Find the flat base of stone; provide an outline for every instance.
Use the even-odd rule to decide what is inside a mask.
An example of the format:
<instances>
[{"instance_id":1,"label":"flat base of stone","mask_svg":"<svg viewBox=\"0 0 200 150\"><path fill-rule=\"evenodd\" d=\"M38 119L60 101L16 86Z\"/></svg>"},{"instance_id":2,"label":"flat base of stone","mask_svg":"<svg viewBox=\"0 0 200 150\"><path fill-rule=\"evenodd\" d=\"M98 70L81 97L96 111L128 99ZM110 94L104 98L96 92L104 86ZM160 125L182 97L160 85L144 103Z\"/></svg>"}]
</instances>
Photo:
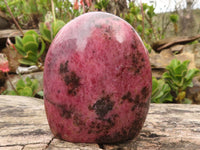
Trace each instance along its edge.
<instances>
[{"instance_id":1,"label":"flat base of stone","mask_svg":"<svg viewBox=\"0 0 200 150\"><path fill-rule=\"evenodd\" d=\"M137 138L133 140L123 143L109 144L100 144L72 143L65 141L60 140L56 138L52 135L47 122L45 113L44 109L43 100L29 97L16 96L0 95L0 150L58 150L62 149L69 150L98 150L102 149L111 150L115 149L130 150L158 149L165 150L173 149L174 150L195 150L200 149L200 105L172 104L151 104L149 112L143 128L141 132Z\"/></svg>"}]
</instances>

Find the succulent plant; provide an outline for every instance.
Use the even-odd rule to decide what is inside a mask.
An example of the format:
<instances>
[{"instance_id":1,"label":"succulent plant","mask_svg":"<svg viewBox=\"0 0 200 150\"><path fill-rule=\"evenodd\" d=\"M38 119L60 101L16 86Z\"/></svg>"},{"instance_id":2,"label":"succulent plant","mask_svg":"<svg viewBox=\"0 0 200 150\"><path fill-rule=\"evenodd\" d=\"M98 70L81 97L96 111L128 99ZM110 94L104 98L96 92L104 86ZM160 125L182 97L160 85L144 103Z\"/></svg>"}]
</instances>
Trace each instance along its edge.
<instances>
[{"instance_id":1,"label":"succulent plant","mask_svg":"<svg viewBox=\"0 0 200 150\"><path fill-rule=\"evenodd\" d=\"M23 38L22 38L18 36L15 37L15 47L17 50L23 57L22 59L19 59L19 61L21 64L30 65L39 65L39 61L38 60L39 58L43 53L45 49L45 44L44 42L34 30L30 30L25 33ZM40 43L41 41L41 48L39 51Z\"/></svg>"},{"instance_id":2,"label":"succulent plant","mask_svg":"<svg viewBox=\"0 0 200 150\"><path fill-rule=\"evenodd\" d=\"M51 43L52 41L55 37L58 32L65 24L62 20L55 20L57 21L50 22L40 23L39 28L40 32L42 37L46 42Z\"/></svg>"},{"instance_id":3,"label":"succulent plant","mask_svg":"<svg viewBox=\"0 0 200 150\"><path fill-rule=\"evenodd\" d=\"M165 83L166 82L162 79L157 80L154 76L152 79L152 91L151 102L156 103L161 103L172 102L173 100L173 98L171 94L170 93L171 89L169 85Z\"/></svg>"},{"instance_id":4,"label":"succulent plant","mask_svg":"<svg viewBox=\"0 0 200 150\"><path fill-rule=\"evenodd\" d=\"M192 87L193 85L192 79L197 75L200 71L199 69L192 69L188 70L188 66L190 62L190 61L187 60L181 63L179 60L175 59L173 59L170 64L166 67L167 73L166 71L163 75L163 79L164 77L165 81L175 93L176 95L176 101L182 103L183 99L184 100L186 93L185 91L187 87Z\"/></svg>"},{"instance_id":5,"label":"succulent plant","mask_svg":"<svg viewBox=\"0 0 200 150\"><path fill-rule=\"evenodd\" d=\"M22 78L18 80L17 85L16 83L16 87L15 89L17 90L7 91L3 94L11 95L15 95L26 96L32 97L36 95L34 94L36 94L38 89L39 83L37 79L31 80L28 76L25 80L25 82Z\"/></svg>"}]
</instances>

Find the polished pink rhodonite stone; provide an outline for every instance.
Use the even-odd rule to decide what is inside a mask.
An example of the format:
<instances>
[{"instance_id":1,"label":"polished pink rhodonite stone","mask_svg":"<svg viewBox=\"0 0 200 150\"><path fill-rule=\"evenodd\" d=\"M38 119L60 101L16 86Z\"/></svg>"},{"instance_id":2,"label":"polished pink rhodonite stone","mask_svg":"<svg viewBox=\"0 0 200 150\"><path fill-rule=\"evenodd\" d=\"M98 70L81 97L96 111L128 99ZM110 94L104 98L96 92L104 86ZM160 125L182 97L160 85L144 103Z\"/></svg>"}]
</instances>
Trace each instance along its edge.
<instances>
[{"instance_id":1,"label":"polished pink rhodonite stone","mask_svg":"<svg viewBox=\"0 0 200 150\"><path fill-rule=\"evenodd\" d=\"M46 112L49 125L52 132L55 136L68 141L77 142L111 143L125 141L133 138L137 136L143 125L148 111L151 93L151 69L147 52L140 38L134 29L127 22L116 16L107 13L97 12L93 12L82 15L71 21L61 29L53 41L48 51L45 62L44 75L44 99Z\"/></svg>"}]
</instances>

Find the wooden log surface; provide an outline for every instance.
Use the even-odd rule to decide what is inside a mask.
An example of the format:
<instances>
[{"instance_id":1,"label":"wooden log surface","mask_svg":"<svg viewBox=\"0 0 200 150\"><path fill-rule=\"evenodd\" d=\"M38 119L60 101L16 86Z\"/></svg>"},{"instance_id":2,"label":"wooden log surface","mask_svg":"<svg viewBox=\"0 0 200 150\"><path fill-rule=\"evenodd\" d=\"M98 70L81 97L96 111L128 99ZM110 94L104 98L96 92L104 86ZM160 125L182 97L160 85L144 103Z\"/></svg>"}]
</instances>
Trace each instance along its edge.
<instances>
[{"instance_id":1,"label":"wooden log surface","mask_svg":"<svg viewBox=\"0 0 200 150\"><path fill-rule=\"evenodd\" d=\"M100 145L96 144L76 143L72 143L60 140L54 137L51 133L47 122L45 113L44 109L43 100L34 98L18 96L12 96L0 95L0 150L46 150L44 149L53 150L58 150L62 149L69 150L98 150L102 149L111 150L144 150L148 149L157 150L196 150L200 149L200 105L172 104L151 104L149 112L143 128L139 135L136 139L122 143Z\"/></svg>"},{"instance_id":2,"label":"wooden log surface","mask_svg":"<svg viewBox=\"0 0 200 150\"><path fill-rule=\"evenodd\" d=\"M0 39L4 39L2 38L8 39L6 38L10 37L8 38L18 36L22 36L21 32L19 30L15 29L3 29L5 30L0 30ZM26 29L28 30L23 30L23 33L25 33L30 30L33 30L37 32L38 34L39 32L39 30L37 29Z\"/></svg>"},{"instance_id":3,"label":"wooden log surface","mask_svg":"<svg viewBox=\"0 0 200 150\"><path fill-rule=\"evenodd\" d=\"M3 29L5 30L0 30L0 50L4 48L5 46L6 48L6 44L7 38L11 38L10 39L14 44L14 37L18 36L22 36L22 35L20 31L16 29ZM25 33L30 30L33 30L37 32L38 33L39 33L39 29L30 29L26 30L23 30L23 33Z\"/></svg>"},{"instance_id":4,"label":"wooden log surface","mask_svg":"<svg viewBox=\"0 0 200 150\"><path fill-rule=\"evenodd\" d=\"M180 36L173 37L162 39L153 43L151 44L153 45L151 45L153 49L157 52L159 52L164 49L169 48L171 46L178 44L185 44L196 40L200 38L200 34L193 36L182 36L178 37Z\"/></svg>"}]
</instances>

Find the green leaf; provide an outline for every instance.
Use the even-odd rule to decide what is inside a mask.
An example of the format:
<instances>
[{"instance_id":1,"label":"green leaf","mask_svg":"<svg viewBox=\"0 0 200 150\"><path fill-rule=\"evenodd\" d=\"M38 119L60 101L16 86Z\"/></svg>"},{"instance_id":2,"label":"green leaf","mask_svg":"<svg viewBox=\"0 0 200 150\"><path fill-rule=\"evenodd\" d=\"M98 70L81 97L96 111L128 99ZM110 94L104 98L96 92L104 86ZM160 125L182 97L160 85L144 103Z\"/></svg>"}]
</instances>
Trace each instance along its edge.
<instances>
[{"instance_id":1,"label":"green leaf","mask_svg":"<svg viewBox=\"0 0 200 150\"><path fill-rule=\"evenodd\" d=\"M178 66L178 60L177 59L173 59L168 67L171 67L169 68L173 67L174 67L174 68Z\"/></svg>"},{"instance_id":2,"label":"green leaf","mask_svg":"<svg viewBox=\"0 0 200 150\"><path fill-rule=\"evenodd\" d=\"M176 76L181 76L179 77L184 76L185 76L187 72L187 66L183 65L180 65L175 68L175 73L174 71L175 75Z\"/></svg>"},{"instance_id":3,"label":"green leaf","mask_svg":"<svg viewBox=\"0 0 200 150\"><path fill-rule=\"evenodd\" d=\"M23 96L27 96L31 97L33 93L31 88L26 86L27 87L25 87L17 92L19 92L19 95Z\"/></svg>"},{"instance_id":4,"label":"green leaf","mask_svg":"<svg viewBox=\"0 0 200 150\"><path fill-rule=\"evenodd\" d=\"M185 104L192 104L192 100L191 100L187 98L185 98L182 103Z\"/></svg>"},{"instance_id":5,"label":"green leaf","mask_svg":"<svg viewBox=\"0 0 200 150\"><path fill-rule=\"evenodd\" d=\"M172 101L173 98L170 93L171 90L168 84L165 83L164 80L160 79L161 80L157 80L154 76L152 79L152 89L151 102L156 103L163 103Z\"/></svg>"},{"instance_id":6,"label":"green leaf","mask_svg":"<svg viewBox=\"0 0 200 150\"><path fill-rule=\"evenodd\" d=\"M57 20L53 22L52 26L53 34L53 39L55 37L58 32L65 24L65 22L61 20Z\"/></svg>"},{"instance_id":7,"label":"green leaf","mask_svg":"<svg viewBox=\"0 0 200 150\"><path fill-rule=\"evenodd\" d=\"M149 8L147 12L147 16L148 14L149 18L153 18L151 17L155 16L155 11L154 13L155 8L153 6L149 6Z\"/></svg>"},{"instance_id":8,"label":"green leaf","mask_svg":"<svg viewBox=\"0 0 200 150\"><path fill-rule=\"evenodd\" d=\"M171 90L168 84L164 84L164 82L162 83L163 85L162 90L165 91L171 92L169 91Z\"/></svg>"},{"instance_id":9,"label":"green leaf","mask_svg":"<svg viewBox=\"0 0 200 150\"><path fill-rule=\"evenodd\" d=\"M27 31L24 35L23 39L22 39L24 52L25 50L26 52L30 50L36 53L38 49L39 45L39 41L38 37L39 37L37 33L35 32L35 31L31 30Z\"/></svg>"},{"instance_id":10,"label":"green leaf","mask_svg":"<svg viewBox=\"0 0 200 150\"><path fill-rule=\"evenodd\" d=\"M42 91L40 91L36 93L41 97L44 97L44 92Z\"/></svg>"},{"instance_id":11,"label":"green leaf","mask_svg":"<svg viewBox=\"0 0 200 150\"><path fill-rule=\"evenodd\" d=\"M174 23L177 23L178 19L178 15L176 14L171 14L170 17L170 21Z\"/></svg>"},{"instance_id":12,"label":"green leaf","mask_svg":"<svg viewBox=\"0 0 200 150\"><path fill-rule=\"evenodd\" d=\"M32 41L37 43L37 41L35 37L36 36L29 35L25 35L27 36L24 36L22 40L23 44L25 44L27 42Z\"/></svg>"},{"instance_id":13,"label":"green leaf","mask_svg":"<svg viewBox=\"0 0 200 150\"><path fill-rule=\"evenodd\" d=\"M23 89L25 86L25 81L24 83L23 79L19 79L16 85L16 89L17 91Z\"/></svg>"},{"instance_id":14,"label":"green leaf","mask_svg":"<svg viewBox=\"0 0 200 150\"><path fill-rule=\"evenodd\" d=\"M37 54L37 58L38 58L44 53L46 46L43 40L41 38L41 42L42 44L41 49L38 55Z\"/></svg>"},{"instance_id":15,"label":"green leaf","mask_svg":"<svg viewBox=\"0 0 200 150\"><path fill-rule=\"evenodd\" d=\"M26 52L31 51L34 53L37 53L39 45L39 44L33 41L26 41L28 42L24 43L23 47Z\"/></svg>"},{"instance_id":16,"label":"green leaf","mask_svg":"<svg viewBox=\"0 0 200 150\"><path fill-rule=\"evenodd\" d=\"M184 83L184 78L183 77L179 79L179 78L174 77L174 79L173 77L171 81L172 83L170 84L173 84L177 86L178 87L182 87Z\"/></svg>"},{"instance_id":17,"label":"green leaf","mask_svg":"<svg viewBox=\"0 0 200 150\"><path fill-rule=\"evenodd\" d=\"M152 77L152 95L154 95L157 90L158 86L158 83L155 77Z\"/></svg>"},{"instance_id":18,"label":"green leaf","mask_svg":"<svg viewBox=\"0 0 200 150\"><path fill-rule=\"evenodd\" d=\"M142 6L143 6L143 10L144 12L147 8L148 10L148 6L149 7L147 3L143 3Z\"/></svg>"},{"instance_id":19,"label":"green leaf","mask_svg":"<svg viewBox=\"0 0 200 150\"><path fill-rule=\"evenodd\" d=\"M31 88L34 94L36 94L36 92L39 86L39 83L37 79L34 79L32 82ZM34 95L33 94L33 96L34 96Z\"/></svg>"},{"instance_id":20,"label":"green leaf","mask_svg":"<svg viewBox=\"0 0 200 150\"><path fill-rule=\"evenodd\" d=\"M198 69L190 69L185 77L185 78L187 81L190 80L200 72L200 70Z\"/></svg>"},{"instance_id":21,"label":"green leaf","mask_svg":"<svg viewBox=\"0 0 200 150\"><path fill-rule=\"evenodd\" d=\"M135 21L134 16L133 14L129 14L128 17L128 22L131 24Z\"/></svg>"},{"instance_id":22,"label":"green leaf","mask_svg":"<svg viewBox=\"0 0 200 150\"><path fill-rule=\"evenodd\" d=\"M129 2L129 8L131 8L135 5L134 4L131 0L131 2Z\"/></svg>"},{"instance_id":23,"label":"green leaf","mask_svg":"<svg viewBox=\"0 0 200 150\"><path fill-rule=\"evenodd\" d=\"M26 85L30 87L32 84L32 82L30 78L28 76L26 79Z\"/></svg>"},{"instance_id":24,"label":"green leaf","mask_svg":"<svg viewBox=\"0 0 200 150\"><path fill-rule=\"evenodd\" d=\"M18 53L22 55L23 56L27 55L26 54L26 53L23 48L22 46L22 48L20 47L16 44L15 45L16 50L17 48Z\"/></svg>"},{"instance_id":25,"label":"green leaf","mask_svg":"<svg viewBox=\"0 0 200 150\"><path fill-rule=\"evenodd\" d=\"M182 65L186 66L187 69L188 67L190 62L191 61L187 60L183 62L182 61Z\"/></svg>"},{"instance_id":26,"label":"green leaf","mask_svg":"<svg viewBox=\"0 0 200 150\"><path fill-rule=\"evenodd\" d=\"M185 86L184 90L188 87L193 87L193 82L192 81L190 82L185 84Z\"/></svg>"},{"instance_id":27,"label":"green leaf","mask_svg":"<svg viewBox=\"0 0 200 150\"><path fill-rule=\"evenodd\" d=\"M28 51L26 56L23 56L25 57L18 60L19 62L20 63L26 65L30 65L30 66L34 65L38 65L37 64L38 59L36 54L31 51Z\"/></svg>"},{"instance_id":28,"label":"green leaf","mask_svg":"<svg viewBox=\"0 0 200 150\"><path fill-rule=\"evenodd\" d=\"M142 24L141 26L140 23L137 27L137 31L141 33L143 30Z\"/></svg>"},{"instance_id":29,"label":"green leaf","mask_svg":"<svg viewBox=\"0 0 200 150\"><path fill-rule=\"evenodd\" d=\"M23 58L29 60L33 62L37 63L38 57L37 59L37 54L32 52L33 51L28 51L26 56Z\"/></svg>"},{"instance_id":30,"label":"green leaf","mask_svg":"<svg viewBox=\"0 0 200 150\"><path fill-rule=\"evenodd\" d=\"M31 66L36 65L36 63L28 59L24 58L17 60L20 61L18 62L22 64Z\"/></svg>"},{"instance_id":31,"label":"green leaf","mask_svg":"<svg viewBox=\"0 0 200 150\"><path fill-rule=\"evenodd\" d=\"M130 8L130 13L134 15L135 17L139 12L140 14L140 8L136 6L133 4L133 7Z\"/></svg>"},{"instance_id":32,"label":"green leaf","mask_svg":"<svg viewBox=\"0 0 200 150\"><path fill-rule=\"evenodd\" d=\"M103 0L99 1L98 3L98 0L95 4L95 8L102 10L103 8L105 10L107 8L107 4L108 5L110 0Z\"/></svg>"},{"instance_id":33,"label":"green leaf","mask_svg":"<svg viewBox=\"0 0 200 150\"><path fill-rule=\"evenodd\" d=\"M143 15L139 14L138 13L137 18L139 21L142 21L142 16Z\"/></svg>"},{"instance_id":34,"label":"green leaf","mask_svg":"<svg viewBox=\"0 0 200 150\"><path fill-rule=\"evenodd\" d=\"M27 31L24 35L25 36L30 35L36 38L37 40L38 36L38 33L37 32L33 30L31 30Z\"/></svg>"},{"instance_id":35,"label":"green leaf","mask_svg":"<svg viewBox=\"0 0 200 150\"><path fill-rule=\"evenodd\" d=\"M6 95L16 95L18 94L14 91L7 91Z\"/></svg>"},{"instance_id":36,"label":"green leaf","mask_svg":"<svg viewBox=\"0 0 200 150\"><path fill-rule=\"evenodd\" d=\"M51 31L48 29L44 23L40 23L39 28L41 34L43 39L49 43L51 43L52 39L51 35Z\"/></svg>"},{"instance_id":37,"label":"green leaf","mask_svg":"<svg viewBox=\"0 0 200 150\"><path fill-rule=\"evenodd\" d=\"M24 56L25 54L26 56L26 53L23 48L22 38L18 36L15 37L15 43L16 41L15 46L16 48L19 53Z\"/></svg>"},{"instance_id":38,"label":"green leaf","mask_svg":"<svg viewBox=\"0 0 200 150\"><path fill-rule=\"evenodd\" d=\"M15 39L15 43L20 46L23 47L23 45L22 38L20 36L16 36Z\"/></svg>"}]
</instances>

